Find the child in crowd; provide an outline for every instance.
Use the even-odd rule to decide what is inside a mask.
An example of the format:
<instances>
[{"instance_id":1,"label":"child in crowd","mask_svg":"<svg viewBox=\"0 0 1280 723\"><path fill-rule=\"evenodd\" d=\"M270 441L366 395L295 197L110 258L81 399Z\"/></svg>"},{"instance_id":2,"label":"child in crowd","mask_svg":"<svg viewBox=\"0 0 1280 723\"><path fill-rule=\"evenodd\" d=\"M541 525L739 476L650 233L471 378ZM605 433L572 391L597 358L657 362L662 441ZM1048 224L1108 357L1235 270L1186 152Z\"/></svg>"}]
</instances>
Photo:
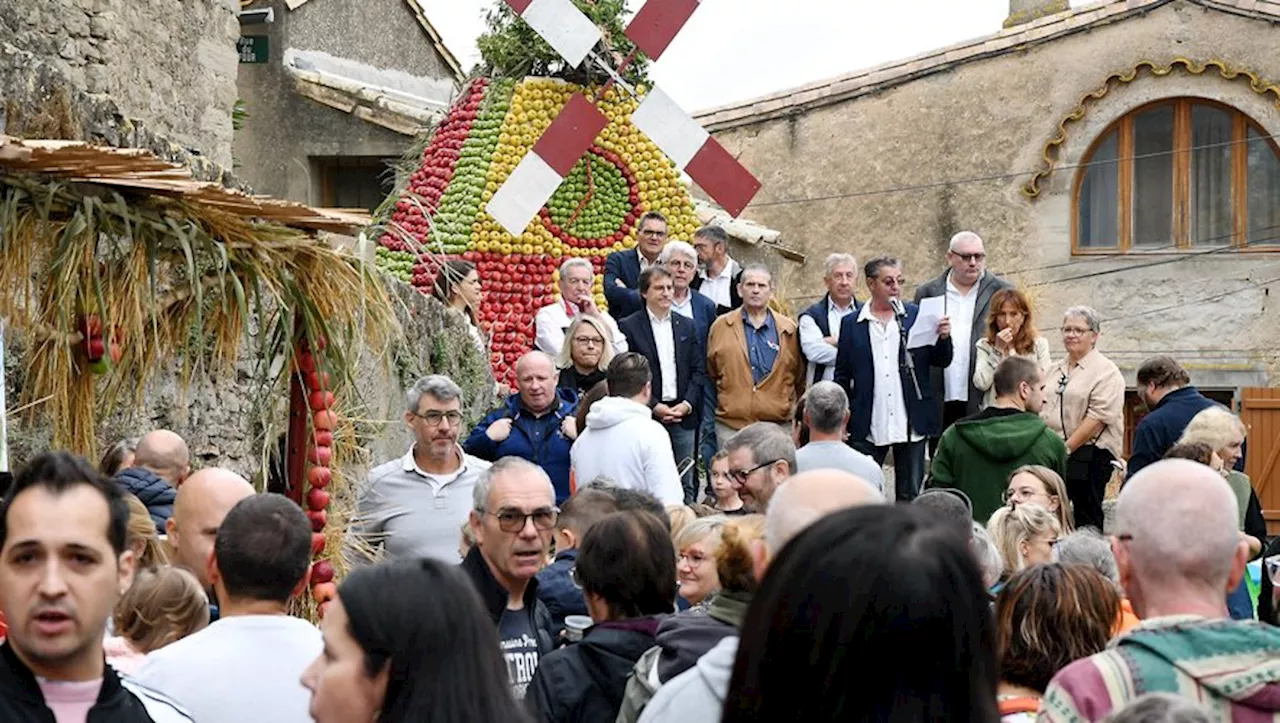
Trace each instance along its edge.
<instances>
[{"instance_id":1,"label":"child in crowd","mask_svg":"<svg viewBox=\"0 0 1280 723\"><path fill-rule=\"evenodd\" d=\"M573 582L570 573L576 563L579 545L588 530L597 522L618 509L616 499L607 492L589 486L578 491L562 505L554 535L555 559L538 574L538 597L546 606L552 617L557 638L564 627L565 617L571 615L589 615L583 593Z\"/></svg>"},{"instance_id":2,"label":"child in crowd","mask_svg":"<svg viewBox=\"0 0 1280 723\"><path fill-rule=\"evenodd\" d=\"M717 512L728 515L744 515L748 513L734 486L729 474L728 452L721 450L712 457L709 470L712 491L714 498L713 506Z\"/></svg>"},{"instance_id":3,"label":"child in crowd","mask_svg":"<svg viewBox=\"0 0 1280 723\"><path fill-rule=\"evenodd\" d=\"M198 581L190 572L178 567L163 566L155 569L140 568L133 584L117 604L114 616L115 637L107 638L104 644L107 662L121 673L131 676L140 668L147 654L207 627L209 620L208 600Z\"/></svg>"}]
</instances>

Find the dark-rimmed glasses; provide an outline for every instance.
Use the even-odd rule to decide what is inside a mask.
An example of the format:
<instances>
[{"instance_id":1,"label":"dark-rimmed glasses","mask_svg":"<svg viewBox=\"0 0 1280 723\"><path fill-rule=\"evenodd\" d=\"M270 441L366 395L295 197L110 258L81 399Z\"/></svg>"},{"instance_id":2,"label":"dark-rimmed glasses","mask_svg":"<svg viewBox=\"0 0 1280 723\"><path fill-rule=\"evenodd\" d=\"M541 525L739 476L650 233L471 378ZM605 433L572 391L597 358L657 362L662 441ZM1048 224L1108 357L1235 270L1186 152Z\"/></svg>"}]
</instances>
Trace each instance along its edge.
<instances>
[{"instance_id":1,"label":"dark-rimmed glasses","mask_svg":"<svg viewBox=\"0 0 1280 723\"><path fill-rule=\"evenodd\" d=\"M559 508L552 507L550 508L541 508L529 513L513 509L504 509L496 513L481 511L485 514L495 517L498 521L500 530L509 533L517 533L524 529L528 521L532 520L535 528L544 531L554 528L558 520Z\"/></svg>"},{"instance_id":2,"label":"dark-rimmed glasses","mask_svg":"<svg viewBox=\"0 0 1280 723\"><path fill-rule=\"evenodd\" d=\"M456 411L442 412L432 410L425 413L411 412L412 415L421 419L429 426L434 427L439 427L442 421L447 421L449 427L453 427L459 425L463 418L461 413Z\"/></svg>"},{"instance_id":3,"label":"dark-rimmed glasses","mask_svg":"<svg viewBox=\"0 0 1280 723\"><path fill-rule=\"evenodd\" d=\"M752 468L745 470L729 470L728 475L734 480L740 484L745 482L754 472L780 461L779 459L774 459L758 465Z\"/></svg>"}]
</instances>

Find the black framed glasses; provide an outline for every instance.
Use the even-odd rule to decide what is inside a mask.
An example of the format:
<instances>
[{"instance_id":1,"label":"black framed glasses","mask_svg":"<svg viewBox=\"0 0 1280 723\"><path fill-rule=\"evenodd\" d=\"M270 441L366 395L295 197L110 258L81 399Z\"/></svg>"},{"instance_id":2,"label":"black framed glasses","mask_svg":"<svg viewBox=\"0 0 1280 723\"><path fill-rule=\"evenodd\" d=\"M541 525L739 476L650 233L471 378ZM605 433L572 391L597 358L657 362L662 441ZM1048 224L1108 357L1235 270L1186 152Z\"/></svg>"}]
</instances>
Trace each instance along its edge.
<instances>
[{"instance_id":1,"label":"black framed glasses","mask_svg":"<svg viewBox=\"0 0 1280 723\"><path fill-rule=\"evenodd\" d=\"M756 471L764 468L776 463L780 459L774 459L758 465L752 468L745 470L729 470L728 475L734 480L740 484L745 482L747 478Z\"/></svg>"},{"instance_id":2,"label":"black framed glasses","mask_svg":"<svg viewBox=\"0 0 1280 723\"><path fill-rule=\"evenodd\" d=\"M545 531L554 528L558 520L559 509L555 507L541 508L529 513L513 509L504 509L495 514L484 510L484 514L497 518L501 531L509 533L517 533L524 529L528 521L532 520L535 528L541 531Z\"/></svg>"},{"instance_id":3,"label":"black framed glasses","mask_svg":"<svg viewBox=\"0 0 1280 723\"><path fill-rule=\"evenodd\" d=\"M950 252L955 256L963 261L963 262L968 263L975 261L985 261L986 257L986 254L982 252L974 253L964 253Z\"/></svg>"},{"instance_id":4,"label":"black framed glasses","mask_svg":"<svg viewBox=\"0 0 1280 723\"><path fill-rule=\"evenodd\" d=\"M417 417L426 422L428 426L435 427L439 426L443 422L447 422L450 427L458 426L461 422L463 418L461 413L456 411L442 412L433 410L425 413L412 412L413 416Z\"/></svg>"}]
</instances>

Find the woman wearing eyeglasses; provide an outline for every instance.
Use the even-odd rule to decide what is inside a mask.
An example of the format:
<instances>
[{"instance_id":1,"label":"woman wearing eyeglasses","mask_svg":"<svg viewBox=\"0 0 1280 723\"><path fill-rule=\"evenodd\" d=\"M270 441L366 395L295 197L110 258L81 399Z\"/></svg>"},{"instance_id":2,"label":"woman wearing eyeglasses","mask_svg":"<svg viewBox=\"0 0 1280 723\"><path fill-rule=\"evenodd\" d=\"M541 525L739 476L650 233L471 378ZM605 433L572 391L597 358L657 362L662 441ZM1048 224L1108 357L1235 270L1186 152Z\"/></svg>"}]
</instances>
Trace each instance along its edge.
<instances>
[{"instance_id":1,"label":"woman wearing eyeglasses","mask_svg":"<svg viewBox=\"0 0 1280 723\"><path fill-rule=\"evenodd\" d=\"M1053 563L1053 549L1063 532L1057 518L1039 505L1030 503L1012 507L1002 507L991 516L987 527L1005 563L1004 580L1008 580L1013 574L1034 565Z\"/></svg>"},{"instance_id":2,"label":"woman wearing eyeglasses","mask_svg":"<svg viewBox=\"0 0 1280 723\"><path fill-rule=\"evenodd\" d=\"M556 360L560 373L557 387L574 391L576 398L581 399L596 384L605 380L607 367L614 356L611 332L601 320L589 315L577 315L566 331L565 342Z\"/></svg>"},{"instance_id":3,"label":"woman wearing eyeglasses","mask_svg":"<svg viewBox=\"0 0 1280 723\"><path fill-rule=\"evenodd\" d=\"M1124 403L1125 381L1117 366L1096 349L1101 329L1097 312L1086 306L1074 306L1065 311L1061 336L1067 357L1051 366L1046 375L1046 402L1040 413L1047 425L1064 439L1068 454L1065 479L1077 527L1093 526L1101 531L1104 521L1102 504L1106 486L1112 474L1112 462L1121 457L1124 434Z\"/></svg>"},{"instance_id":4,"label":"woman wearing eyeglasses","mask_svg":"<svg viewBox=\"0 0 1280 723\"><path fill-rule=\"evenodd\" d=\"M1016 469L1010 474L1003 497L1005 503L1013 507L1023 504L1038 504L1057 517L1061 528L1064 534L1072 532L1075 527L1064 480L1053 469L1039 465L1026 465Z\"/></svg>"}]
</instances>

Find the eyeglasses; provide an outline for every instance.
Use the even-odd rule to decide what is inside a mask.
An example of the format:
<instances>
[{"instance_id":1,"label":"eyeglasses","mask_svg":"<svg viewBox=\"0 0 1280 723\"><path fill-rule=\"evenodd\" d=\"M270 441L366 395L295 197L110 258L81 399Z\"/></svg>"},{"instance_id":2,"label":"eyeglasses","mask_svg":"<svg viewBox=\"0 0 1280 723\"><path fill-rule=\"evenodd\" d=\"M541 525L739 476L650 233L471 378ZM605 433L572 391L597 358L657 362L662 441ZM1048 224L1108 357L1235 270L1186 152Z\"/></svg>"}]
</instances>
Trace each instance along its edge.
<instances>
[{"instance_id":1,"label":"eyeglasses","mask_svg":"<svg viewBox=\"0 0 1280 723\"><path fill-rule=\"evenodd\" d=\"M899 287L903 286L906 283L902 277L884 277L882 278L876 279L882 284L886 286Z\"/></svg>"},{"instance_id":2,"label":"eyeglasses","mask_svg":"<svg viewBox=\"0 0 1280 723\"><path fill-rule=\"evenodd\" d=\"M573 339L574 343L584 346L602 346L604 342L602 338L594 337L575 336Z\"/></svg>"},{"instance_id":3,"label":"eyeglasses","mask_svg":"<svg viewBox=\"0 0 1280 723\"><path fill-rule=\"evenodd\" d=\"M666 230L659 230L648 229L640 231L639 235L643 236L652 237L664 237L668 234Z\"/></svg>"},{"instance_id":4,"label":"eyeglasses","mask_svg":"<svg viewBox=\"0 0 1280 723\"><path fill-rule=\"evenodd\" d=\"M1006 489L1002 495L1003 502L1007 503L1013 500L1020 500L1033 498L1037 496L1043 496L1046 498L1051 498L1056 496L1046 493L1042 493L1030 487L1024 487L1016 490L1010 489Z\"/></svg>"},{"instance_id":5,"label":"eyeglasses","mask_svg":"<svg viewBox=\"0 0 1280 723\"><path fill-rule=\"evenodd\" d=\"M1092 331L1092 329L1075 327L1063 327L1061 330L1064 336L1082 336Z\"/></svg>"},{"instance_id":6,"label":"eyeglasses","mask_svg":"<svg viewBox=\"0 0 1280 723\"><path fill-rule=\"evenodd\" d=\"M779 459L774 459L758 465L752 468L745 470L729 470L728 475L734 480L740 484L745 482L754 472L780 461Z\"/></svg>"},{"instance_id":7,"label":"eyeglasses","mask_svg":"<svg viewBox=\"0 0 1280 723\"><path fill-rule=\"evenodd\" d=\"M950 252L955 256L964 262L969 263L973 261L984 261L986 257L986 254L981 252L977 253L961 254L963 253Z\"/></svg>"},{"instance_id":8,"label":"eyeglasses","mask_svg":"<svg viewBox=\"0 0 1280 723\"><path fill-rule=\"evenodd\" d=\"M541 508L531 513L526 513L519 510L506 509L493 513L481 510L485 514L497 518L501 531L509 533L518 533L524 529L528 521L532 519L535 528L544 531L552 529L557 524L559 509L552 506L552 508Z\"/></svg>"},{"instance_id":9,"label":"eyeglasses","mask_svg":"<svg viewBox=\"0 0 1280 723\"><path fill-rule=\"evenodd\" d=\"M435 411L429 411L424 414L415 412L412 412L413 415L425 421L428 426L435 427L439 426L443 420L451 427L459 425L463 419L462 414L456 411L443 412Z\"/></svg>"}]
</instances>

